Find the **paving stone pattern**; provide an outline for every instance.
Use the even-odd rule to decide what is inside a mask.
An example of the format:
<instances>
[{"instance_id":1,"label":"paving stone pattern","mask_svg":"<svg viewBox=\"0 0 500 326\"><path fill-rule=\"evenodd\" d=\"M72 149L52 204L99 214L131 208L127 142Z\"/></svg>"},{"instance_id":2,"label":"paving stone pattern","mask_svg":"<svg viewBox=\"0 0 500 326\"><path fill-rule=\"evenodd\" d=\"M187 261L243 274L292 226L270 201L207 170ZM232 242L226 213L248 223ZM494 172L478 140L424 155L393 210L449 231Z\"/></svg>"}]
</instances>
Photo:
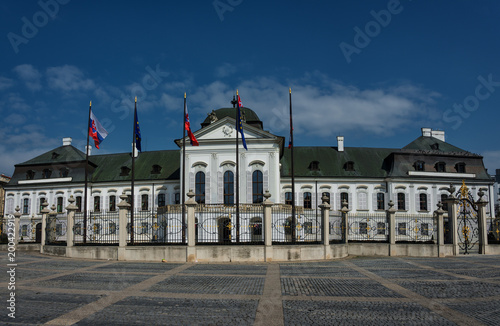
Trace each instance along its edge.
<instances>
[{"instance_id":1,"label":"paving stone pattern","mask_svg":"<svg viewBox=\"0 0 500 326\"><path fill-rule=\"evenodd\" d=\"M31 252L18 252L16 272L16 319L7 317L6 301L9 297L6 252L0 252L0 301L5 303L0 316L0 325L256 325L500 325L500 256L465 256L441 258L424 258L352 257L331 261L284 263L177 264L171 263L101 261L44 256Z\"/></svg>"}]
</instances>

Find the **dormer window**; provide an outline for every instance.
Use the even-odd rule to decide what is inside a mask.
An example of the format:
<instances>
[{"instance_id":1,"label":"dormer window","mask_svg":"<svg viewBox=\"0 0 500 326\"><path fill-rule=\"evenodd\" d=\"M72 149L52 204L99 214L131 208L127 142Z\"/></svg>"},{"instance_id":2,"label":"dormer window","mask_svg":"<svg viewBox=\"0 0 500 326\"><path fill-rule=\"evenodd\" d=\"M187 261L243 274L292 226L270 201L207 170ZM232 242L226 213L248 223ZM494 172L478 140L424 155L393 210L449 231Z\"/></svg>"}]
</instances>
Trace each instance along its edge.
<instances>
[{"instance_id":1,"label":"dormer window","mask_svg":"<svg viewBox=\"0 0 500 326\"><path fill-rule=\"evenodd\" d=\"M423 161L416 161L414 164L415 171L424 171L425 169L425 165Z\"/></svg>"},{"instance_id":2,"label":"dormer window","mask_svg":"<svg viewBox=\"0 0 500 326\"><path fill-rule=\"evenodd\" d=\"M457 172L458 173L466 173L466 164L462 162L455 164L455 168Z\"/></svg>"},{"instance_id":3,"label":"dormer window","mask_svg":"<svg viewBox=\"0 0 500 326\"><path fill-rule=\"evenodd\" d=\"M431 145L431 149L434 150L439 150L439 144L437 143L435 143Z\"/></svg>"},{"instance_id":4,"label":"dormer window","mask_svg":"<svg viewBox=\"0 0 500 326\"><path fill-rule=\"evenodd\" d=\"M319 162L317 161L312 161L309 166L310 167L308 167L310 171L317 171L321 170L319 168Z\"/></svg>"},{"instance_id":5,"label":"dormer window","mask_svg":"<svg viewBox=\"0 0 500 326\"><path fill-rule=\"evenodd\" d=\"M345 163L344 167L345 171L355 171L354 167L354 163L353 161L349 161Z\"/></svg>"},{"instance_id":6,"label":"dormer window","mask_svg":"<svg viewBox=\"0 0 500 326\"><path fill-rule=\"evenodd\" d=\"M52 155L52 160L58 159L56 158L60 156L61 155L55 152L53 152Z\"/></svg>"},{"instance_id":7,"label":"dormer window","mask_svg":"<svg viewBox=\"0 0 500 326\"><path fill-rule=\"evenodd\" d=\"M69 171L69 169L67 168L62 168L58 171L60 172L60 177L64 177L62 178L68 177Z\"/></svg>"},{"instance_id":8,"label":"dormer window","mask_svg":"<svg viewBox=\"0 0 500 326\"><path fill-rule=\"evenodd\" d=\"M159 165L156 164L152 166L152 169L151 174L160 174L161 172L162 167Z\"/></svg>"},{"instance_id":9,"label":"dormer window","mask_svg":"<svg viewBox=\"0 0 500 326\"><path fill-rule=\"evenodd\" d=\"M26 173L26 179L29 180L33 180L35 175L35 171L31 170L28 170Z\"/></svg>"},{"instance_id":10,"label":"dormer window","mask_svg":"<svg viewBox=\"0 0 500 326\"><path fill-rule=\"evenodd\" d=\"M446 164L443 162L437 162L435 165L436 171L439 172L446 172Z\"/></svg>"},{"instance_id":11,"label":"dormer window","mask_svg":"<svg viewBox=\"0 0 500 326\"><path fill-rule=\"evenodd\" d=\"M120 176L128 176L131 170L131 169L125 166L123 166L122 165L121 170Z\"/></svg>"},{"instance_id":12,"label":"dormer window","mask_svg":"<svg viewBox=\"0 0 500 326\"><path fill-rule=\"evenodd\" d=\"M47 179L51 177L52 171L49 169L44 169L42 172L42 178Z\"/></svg>"}]
</instances>

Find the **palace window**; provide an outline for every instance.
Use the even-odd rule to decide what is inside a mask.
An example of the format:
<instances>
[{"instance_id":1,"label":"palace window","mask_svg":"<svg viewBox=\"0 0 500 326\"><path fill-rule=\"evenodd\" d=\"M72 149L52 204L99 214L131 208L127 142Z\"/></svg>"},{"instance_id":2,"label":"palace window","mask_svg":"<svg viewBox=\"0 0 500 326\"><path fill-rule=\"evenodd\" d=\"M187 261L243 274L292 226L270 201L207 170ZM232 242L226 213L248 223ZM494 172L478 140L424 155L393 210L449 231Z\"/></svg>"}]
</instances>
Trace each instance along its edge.
<instances>
[{"instance_id":1,"label":"palace window","mask_svg":"<svg viewBox=\"0 0 500 326\"><path fill-rule=\"evenodd\" d=\"M180 204L180 193L176 192L178 193L175 193L174 198L175 205L176 204Z\"/></svg>"},{"instance_id":2,"label":"palace window","mask_svg":"<svg viewBox=\"0 0 500 326\"><path fill-rule=\"evenodd\" d=\"M158 194L158 206L161 207L166 206L166 198L165 194L161 193L163 194Z\"/></svg>"},{"instance_id":3,"label":"palace window","mask_svg":"<svg viewBox=\"0 0 500 326\"><path fill-rule=\"evenodd\" d=\"M24 198L23 201L23 215L28 215L29 213L29 198Z\"/></svg>"},{"instance_id":4,"label":"palace window","mask_svg":"<svg viewBox=\"0 0 500 326\"><path fill-rule=\"evenodd\" d=\"M101 208L101 205L100 196L94 196L94 212L100 212Z\"/></svg>"},{"instance_id":5,"label":"palace window","mask_svg":"<svg viewBox=\"0 0 500 326\"><path fill-rule=\"evenodd\" d=\"M358 205L358 209L361 210L368 210L368 203L367 198L368 196L366 192L359 192L357 193Z\"/></svg>"},{"instance_id":6,"label":"palace window","mask_svg":"<svg viewBox=\"0 0 500 326\"><path fill-rule=\"evenodd\" d=\"M63 205L64 205L63 201L63 197L57 197L57 213L62 213L63 211Z\"/></svg>"},{"instance_id":7,"label":"palace window","mask_svg":"<svg viewBox=\"0 0 500 326\"><path fill-rule=\"evenodd\" d=\"M52 171L53 170L48 169L44 169L42 172L42 178L47 179L51 177Z\"/></svg>"},{"instance_id":8,"label":"palace window","mask_svg":"<svg viewBox=\"0 0 500 326\"><path fill-rule=\"evenodd\" d=\"M199 204L204 204L205 202L205 173L200 171L196 173L195 178L195 201Z\"/></svg>"},{"instance_id":9,"label":"palace window","mask_svg":"<svg viewBox=\"0 0 500 326\"><path fill-rule=\"evenodd\" d=\"M68 177L69 171L69 169L67 168L61 168L59 171L60 177Z\"/></svg>"},{"instance_id":10,"label":"palace window","mask_svg":"<svg viewBox=\"0 0 500 326\"><path fill-rule=\"evenodd\" d=\"M44 208L43 203L47 202L46 201L46 198L42 197L41 197L39 201L39 210L40 214L41 212Z\"/></svg>"},{"instance_id":11,"label":"palace window","mask_svg":"<svg viewBox=\"0 0 500 326\"><path fill-rule=\"evenodd\" d=\"M427 199L427 195L428 194L423 193L419 194L419 203L420 211L427 211L427 203L428 205Z\"/></svg>"},{"instance_id":12,"label":"palace window","mask_svg":"<svg viewBox=\"0 0 500 326\"><path fill-rule=\"evenodd\" d=\"M77 208L77 212L81 212L82 210L82 196L77 196L76 199L76 203L75 201Z\"/></svg>"},{"instance_id":13,"label":"palace window","mask_svg":"<svg viewBox=\"0 0 500 326\"><path fill-rule=\"evenodd\" d=\"M455 167L458 174L459 173L466 173L466 167L465 163L457 163Z\"/></svg>"},{"instance_id":14,"label":"palace window","mask_svg":"<svg viewBox=\"0 0 500 326\"><path fill-rule=\"evenodd\" d=\"M448 211L448 202L447 204L446 200L448 197L448 195L446 194L441 194L441 203L443 204L442 209L446 211Z\"/></svg>"},{"instance_id":15,"label":"palace window","mask_svg":"<svg viewBox=\"0 0 500 326\"><path fill-rule=\"evenodd\" d=\"M415 171L424 171L425 169L425 165L423 161L416 161L414 164Z\"/></svg>"},{"instance_id":16,"label":"palace window","mask_svg":"<svg viewBox=\"0 0 500 326\"><path fill-rule=\"evenodd\" d=\"M131 170L131 169L125 166L123 166L119 169L121 169L120 176L128 176Z\"/></svg>"},{"instance_id":17,"label":"palace window","mask_svg":"<svg viewBox=\"0 0 500 326\"><path fill-rule=\"evenodd\" d=\"M435 166L437 172L446 172L446 164L443 162L437 162Z\"/></svg>"},{"instance_id":18,"label":"palace window","mask_svg":"<svg viewBox=\"0 0 500 326\"><path fill-rule=\"evenodd\" d=\"M303 204L305 209L311 209L312 207L312 197L310 192L306 192L303 194L304 202Z\"/></svg>"},{"instance_id":19,"label":"palace window","mask_svg":"<svg viewBox=\"0 0 500 326\"><path fill-rule=\"evenodd\" d=\"M354 163L353 161L349 161L345 163L344 167L345 171L355 171L354 167Z\"/></svg>"},{"instance_id":20,"label":"palace window","mask_svg":"<svg viewBox=\"0 0 500 326\"><path fill-rule=\"evenodd\" d=\"M234 205L234 175L232 171L226 171L224 174L224 205Z\"/></svg>"},{"instance_id":21,"label":"palace window","mask_svg":"<svg viewBox=\"0 0 500 326\"><path fill-rule=\"evenodd\" d=\"M397 209L403 211L407 210L406 209L406 198L405 193L400 192L400 193L397 194Z\"/></svg>"},{"instance_id":22,"label":"palace window","mask_svg":"<svg viewBox=\"0 0 500 326\"><path fill-rule=\"evenodd\" d=\"M149 208L149 195L147 194L142 194L141 197L141 210L143 211L147 211Z\"/></svg>"},{"instance_id":23,"label":"palace window","mask_svg":"<svg viewBox=\"0 0 500 326\"><path fill-rule=\"evenodd\" d=\"M263 175L261 171L257 170L253 172L252 177L252 193L253 203L262 203L263 201Z\"/></svg>"},{"instance_id":24,"label":"palace window","mask_svg":"<svg viewBox=\"0 0 500 326\"><path fill-rule=\"evenodd\" d=\"M33 170L28 170L26 173L26 179L29 180L33 180L35 175L35 171Z\"/></svg>"},{"instance_id":25,"label":"palace window","mask_svg":"<svg viewBox=\"0 0 500 326\"><path fill-rule=\"evenodd\" d=\"M349 207L349 197L347 192L344 192L340 193L340 204L342 208L344 204L344 200L347 204L347 207Z\"/></svg>"},{"instance_id":26,"label":"palace window","mask_svg":"<svg viewBox=\"0 0 500 326\"><path fill-rule=\"evenodd\" d=\"M151 174L160 174L161 172L162 167L159 165L156 164L152 166L152 169Z\"/></svg>"},{"instance_id":27,"label":"palace window","mask_svg":"<svg viewBox=\"0 0 500 326\"><path fill-rule=\"evenodd\" d=\"M377 194L377 210L384 210L385 206L385 194L380 192L378 193Z\"/></svg>"},{"instance_id":28,"label":"palace window","mask_svg":"<svg viewBox=\"0 0 500 326\"><path fill-rule=\"evenodd\" d=\"M109 198L109 211L116 211L116 196L114 195L110 195Z\"/></svg>"},{"instance_id":29,"label":"palace window","mask_svg":"<svg viewBox=\"0 0 500 326\"><path fill-rule=\"evenodd\" d=\"M292 192L286 192L285 195L285 204L288 205L292 205L293 201L293 199Z\"/></svg>"},{"instance_id":30,"label":"palace window","mask_svg":"<svg viewBox=\"0 0 500 326\"><path fill-rule=\"evenodd\" d=\"M319 162L317 161L312 161L309 166L309 170L312 171L317 171L321 170L319 168Z\"/></svg>"}]
</instances>

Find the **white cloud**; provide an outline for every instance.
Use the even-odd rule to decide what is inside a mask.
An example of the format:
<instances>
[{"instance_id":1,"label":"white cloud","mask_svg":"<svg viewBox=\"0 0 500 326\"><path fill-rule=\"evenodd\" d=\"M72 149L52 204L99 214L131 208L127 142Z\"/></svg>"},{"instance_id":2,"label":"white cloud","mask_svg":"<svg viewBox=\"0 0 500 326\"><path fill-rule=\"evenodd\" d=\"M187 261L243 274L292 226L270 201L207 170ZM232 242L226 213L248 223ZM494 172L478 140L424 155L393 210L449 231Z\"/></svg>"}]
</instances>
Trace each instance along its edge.
<instances>
[{"instance_id":1,"label":"white cloud","mask_svg":"<svg viewBox=\"0 0 500 326\"><path fill-rule=\"evenodd\" d=\"M31 65L27 64L25 64L14 67L13 70L25 84L27 88L33 91L40 90L42 86L41 85L41 79L42 75L38 70Z\"/></svg>"},{"instance_id":2,"label":"white cloud","mask_svg":"<svg viewBox=\"0 0 500 326\"><path fill-rule=\"evenodd\" d=\"M5 77L0 76L0 91L2 91L7 89L13 86L14 83L13 80Z\"/></svg>"},{"instance_id":3,"label":"white cloud","mask_svg":"<svg viewBox=\"0 0 500 326\"><path fill-rule=\"evenodd\" d=\"M233 65L228 63L224 63L224 64L218 67L216 67L215 72L215 76L218 78L224 78L234 74L237 71L236 66Z\"/></svg>"},{"instance_id":4,"label":"white cloud","mask_svg":"<svg viewBox=\"0 0 500 326\"><path fill-rule=\"evenodd\" d=\"M81 70L74 66L68 65L47 68L47 79L49 86L53 89L65 91L70 91L89 90L95 88L94 82L90 79L86 78L84 74Z\"/></svg>"}]
</instances>

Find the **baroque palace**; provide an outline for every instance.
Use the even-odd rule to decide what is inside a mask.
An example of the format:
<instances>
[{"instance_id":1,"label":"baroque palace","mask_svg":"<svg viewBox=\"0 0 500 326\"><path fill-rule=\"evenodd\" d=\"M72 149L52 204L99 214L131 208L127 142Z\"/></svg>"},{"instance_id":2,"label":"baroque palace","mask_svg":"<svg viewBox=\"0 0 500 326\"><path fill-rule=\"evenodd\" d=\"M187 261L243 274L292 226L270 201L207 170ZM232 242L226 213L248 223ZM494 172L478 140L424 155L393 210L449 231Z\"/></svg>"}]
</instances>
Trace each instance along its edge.
<instances>
[{"instance_id":1,"label":"baroque palace","mask_svg":"<svg viewBox=\"0 0 500 326\"><path fill-rule=\"evenodd\" d=\"M330 147L294 147L295 167L295 196L292 195L291 152L285 145L285 138L264 130L263 123L255 112L248 108L241 108L245 119L243 124L248 151L239 150L239 200L241 204L261 204L268 197L274 204L290 204L294 197L300 213L317 212L311 222L296 221L303 228L292 235L298 239L306 240L316 224L319 231L322 225L318 221L319 207L323 200L331 206L331 220L345 205L356 222L356 216L364 215L354 224L349 224L349 231L365 236L370 233L370 214L384 214L390 208L401 214L412 215L415 222L419 216L430 219L441 201L446 206L445 199L449 196L452 183L458 189L463 182L467 185L473 200L478 200L480 195L486 203L485 211L487 222L491 226L494 199L493 180L487 173L481 156L447 143L444 132L422 127L421 135L402 148L380 148L344 147L344 137L337 137L337 142ZM137 212L157 212L158 208L173 206L181 203L181 177L185 166L186 190L193 189L194 201L207 207L217 204L222 207L235 205L236 166L235 147L237 110L233 108L221 108L212 112L194 133L200 146L186 146L185 165L182 160L182 150L164 150L138 153L135 159L134 205ZM62 146L15 166L15 173L6 186L5 213L20 215L20 233L22 241L41 241L41 212L47 202L58 215L65 215L69 197L75 198L76 213L82 212L86 158L84 153L71 145L72 138L64 138ZM131 202L131 152L89 156L89 181L87 210L93 215L118 212L121 194ZM215 242L245 241L241 228L248 228L251 232L246 240L262 240L262 217L255 217L235 226L230 214L223 221L217 216L219 230L214 233ZM435 241L432 228L433 222L419 222L418 235L427 236L424 240ZM208 222L202 222L199 213L196 218L196 243L202 242L203 232L208 233ZM157 232L150 239L166 239L167 228L161 236L157 229L159 224L170 225L174 222L149 221L149 227L155 226L154 230L137 233ZM371 229L375 231L375 236L388 236L388 222L380 220ZM87 224L88 234L103 234L103 223ZM398 234L406 235L411 222L395 224ZM273 233L289 226L286 222L273 222ZM75 221L75 238L82 235L82 222ZM166 241L185 241L184 230ZM107 222L108 233L117 234L116 223ZM64 234L66 226L57 224L54 228L58 236ZM148 222L140 223L138 218L134 227L148 227ZM330 235L334 233L334 223L330 222ZM182 139L174 141L182 149ZM130 235L129 222L127 228Z\"/></svg>"}]
</instances>

